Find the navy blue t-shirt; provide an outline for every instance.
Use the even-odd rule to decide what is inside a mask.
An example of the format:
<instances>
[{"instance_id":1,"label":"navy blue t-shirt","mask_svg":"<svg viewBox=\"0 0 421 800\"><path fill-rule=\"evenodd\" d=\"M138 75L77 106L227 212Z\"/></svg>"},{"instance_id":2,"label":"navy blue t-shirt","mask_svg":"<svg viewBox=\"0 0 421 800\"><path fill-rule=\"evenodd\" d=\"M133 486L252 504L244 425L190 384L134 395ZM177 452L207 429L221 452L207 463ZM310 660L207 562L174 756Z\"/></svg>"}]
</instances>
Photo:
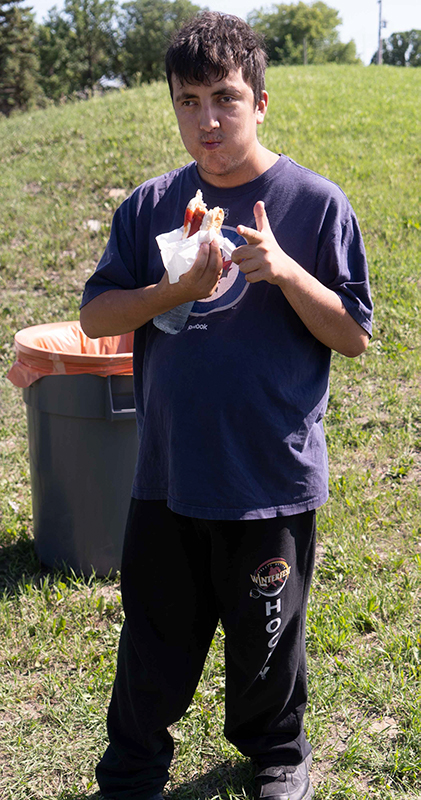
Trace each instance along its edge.
<instances>
[{"instance_id":1,"label":"navy blue t-shirt","mask_svg":"<svg viewBox=\"0 0 421 800\"><path fill-rule=\"evenodd\" d=\"M293 514L319 507L328 497L328 464L322 420L327 406L330 350L309 332L278 287L263 281L249 285L235 263L226 263L216 292L208 299L196 302L184 329L176 335L163 333L150 322L136 330L134 344L134 380L139 433L139 450L132 495L140 499L165 499L172 510L184 515L210 519L249 519ZM195 162L143 184L123 203L114 216L109 242L96 270L86 284L82 306L102 292L114 288L131 289L157 283L165 272L155 237L182 225L186 204L200 187L208 207L222 206L226 212L222 233L237 244L246 243L236 232L237 224L254 227L253 207L257 200L264 200L272 231L283 250L312 275L338 294L351 316L370 334L372 309L364 248L356 217L344 193L334 184L282 155L273 167L249 183L235 188L216 188L200 180Z\"/></svg>"}]
</instances>

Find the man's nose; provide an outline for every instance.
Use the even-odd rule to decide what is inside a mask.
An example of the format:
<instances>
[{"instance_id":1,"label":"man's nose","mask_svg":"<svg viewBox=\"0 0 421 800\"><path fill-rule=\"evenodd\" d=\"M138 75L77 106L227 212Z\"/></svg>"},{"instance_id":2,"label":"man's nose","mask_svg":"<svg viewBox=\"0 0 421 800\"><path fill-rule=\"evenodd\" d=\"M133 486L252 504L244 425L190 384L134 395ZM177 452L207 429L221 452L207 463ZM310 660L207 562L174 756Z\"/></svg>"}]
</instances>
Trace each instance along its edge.
<instances>
[{"instance_id":1,"label":"man's nose","mask_svg":"<svg viewBox=\"0 0 421 800\"><path fill-rule=\"evenodd\" d=\"M217 115L214 108L210 105L205 105L207 106L202 106L200 115L199 124L201 129L209 132L218 128L220 124L217 118Z\"/></svg>"}]
</instances>

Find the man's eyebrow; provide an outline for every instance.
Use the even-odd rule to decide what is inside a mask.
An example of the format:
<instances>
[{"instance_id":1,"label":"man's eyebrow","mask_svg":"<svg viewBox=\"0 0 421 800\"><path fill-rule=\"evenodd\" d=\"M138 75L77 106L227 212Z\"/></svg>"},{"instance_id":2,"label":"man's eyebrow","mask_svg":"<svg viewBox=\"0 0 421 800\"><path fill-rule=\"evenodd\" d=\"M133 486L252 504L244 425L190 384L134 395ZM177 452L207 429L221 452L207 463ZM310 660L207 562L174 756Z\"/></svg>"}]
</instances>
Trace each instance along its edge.
<instances>
[{"instance_id":1,"label":"man's eyebrow","mask_svg":"<svg viewBox=\"0 0 421 800\"><path fill-rule=\"evenodd\" d=\"M212 96L231 95L239 96L241 93L236 87L228 85L222 85L212 93ZM183 100L193 99L198 97L197 92L196 94L192 88L192 90L182 89L175 97L175 101L179 102Z\"/></svg>"},{"instance_id":2,"label":"man's eyebrow","mask_svg":"<svg viewBox=\"0 0 421 800\"><path fill-rule=\"evenodd\" d=\"M193 91L181 90L175 97L175 101L179 101L187 99L191 99L197 97L197 95L195 95Z\"/></svg>"},{"instance_id":3,"label":"man's eyebrow","mask_svg":"<svg viewBox=\"0 0 421 800\"><path fill-rule=\"evenodd\" d=\"M228 84L224 85L222 85L219 89L212 93L214 95L227 94L231 95L235 95L237 96L241 94L241 91L235 87Z\"/></svg>"}]
</instances>

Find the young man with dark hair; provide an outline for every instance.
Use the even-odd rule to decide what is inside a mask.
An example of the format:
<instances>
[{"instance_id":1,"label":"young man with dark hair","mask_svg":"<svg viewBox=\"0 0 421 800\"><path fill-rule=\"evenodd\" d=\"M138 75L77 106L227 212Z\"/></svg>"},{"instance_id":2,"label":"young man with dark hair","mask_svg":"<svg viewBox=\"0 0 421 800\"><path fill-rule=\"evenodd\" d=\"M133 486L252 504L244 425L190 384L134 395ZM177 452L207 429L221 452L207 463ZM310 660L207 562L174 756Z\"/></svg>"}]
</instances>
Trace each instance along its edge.
<instances>
[{"instance_id":1,"label":"young man with dark hair","mask_svg":"<svg viewBox=\"0 0 421 800\"><path fill-rule=\"evenodd\" d=\"M326 408L331 348L353 358L366 350L371 329L371 304L364 248L355 215L344 193L333 183L260 145L256 127L264 121L269 97L264 87L265 56L259 39L241 19L206 11L189 22L176 36L167 54L166 67L175 112L184 144L194 162L140 185L115 213L109 243L94 275L87 281L80 318L87 336L115 335L134 330L134 378L140 442L122 561L122 595L126 618L121 635L116 677L108 717L109 746L96 771L103 797L119 800L160 800L174 748L167 728L184 714L195 690L219 618L223 623L226 646L226 737L257 766L255 796L267 800L308 800L314 795L309 776L311 749L302 727L306 702L305 617L315 551L315 509L327 500L327 459L322 420ZM191 269L175 284L170 284L154 237L182 225L185 207L200 188L208 207L221 206L226 211L222 234L237 245L228 264L215 244L203 244ZM154 317L193 300L189 319L177 335L165 333L153 324Z\"/></svg>"}]
</instances>

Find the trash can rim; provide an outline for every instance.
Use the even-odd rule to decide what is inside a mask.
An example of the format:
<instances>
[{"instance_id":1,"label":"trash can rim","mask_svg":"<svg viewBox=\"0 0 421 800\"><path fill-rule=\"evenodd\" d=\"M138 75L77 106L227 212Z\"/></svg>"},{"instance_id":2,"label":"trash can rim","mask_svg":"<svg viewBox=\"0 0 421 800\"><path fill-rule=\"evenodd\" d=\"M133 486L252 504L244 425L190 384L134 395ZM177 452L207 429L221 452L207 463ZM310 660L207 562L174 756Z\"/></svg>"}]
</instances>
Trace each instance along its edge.
<instances>
[{"instance_id":1,"label":"trash can rim","mask_svg":"<svg viewBox=\"0 0 421 800\"><path fill-rule=\"evenodd\" d=\"M132 351L100 354L98 353L69 353L64 350L53 351L37 345L32 341L38 334L40 336L48 330L52 332L61 329L71 328L73 326L82 331L79 321L69 321L50 323L44 323L32 326L19 330L14 337L16 348L21 352L29 355L34 354L41 355L48 360L58 360L70 363L89 363L93 365L97 364L122 363L132 361L133 355Z\"/></svg>"}]
</instances>

